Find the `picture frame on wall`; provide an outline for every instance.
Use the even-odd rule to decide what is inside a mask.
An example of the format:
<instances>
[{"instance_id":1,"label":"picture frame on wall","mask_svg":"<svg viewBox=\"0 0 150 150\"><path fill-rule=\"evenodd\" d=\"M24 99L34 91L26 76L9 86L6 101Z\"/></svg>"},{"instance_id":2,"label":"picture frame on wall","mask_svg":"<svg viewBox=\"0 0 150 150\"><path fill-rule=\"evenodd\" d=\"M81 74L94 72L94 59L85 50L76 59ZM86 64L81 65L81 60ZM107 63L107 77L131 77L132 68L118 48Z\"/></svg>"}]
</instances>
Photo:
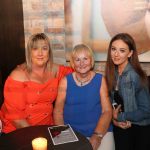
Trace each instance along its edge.
<instances>
[{"instance_id":1,"label":"picture frame on wall","mask_svg":"<svg viewBox=\"0 0 150 150\"><path fill-rule=\"evenodd\" d=\"M150 2L146 0L145 1L141 0L131 0L133 1L127 0L124 1L120 0L81 0L64 0L65 22L65 29L66 33L65 37L65 45L67 54L66 56L68 60L69 54L72 49L76 44L83 43L88 45L94 50L95 56L95 61L106 61L108 45L112 37L116 34L121 32L125 32L130 34L134 39L136 43L138 52L139 54L139 58L141 61L150 62L150 32L149 25L150 27L150 11L149 13L150 6Z\"/></svg>"}]
</instances>

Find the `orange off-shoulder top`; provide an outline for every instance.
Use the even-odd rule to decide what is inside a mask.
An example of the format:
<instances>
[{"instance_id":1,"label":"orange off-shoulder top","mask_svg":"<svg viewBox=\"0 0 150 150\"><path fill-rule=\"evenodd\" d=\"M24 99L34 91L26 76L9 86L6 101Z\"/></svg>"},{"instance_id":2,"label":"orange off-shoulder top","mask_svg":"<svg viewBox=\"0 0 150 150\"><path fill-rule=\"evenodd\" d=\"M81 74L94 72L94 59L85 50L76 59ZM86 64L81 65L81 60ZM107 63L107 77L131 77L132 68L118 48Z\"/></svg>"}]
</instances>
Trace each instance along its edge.
<instances>
[{"instance_id":1,"label":"orange off-shoulder top","mask_svg":"<svg viewBox=\"0 0 150 150\"><path fill-rule=\"evenodd\" d=\"M69 73L73 71L70 67L66 67L61 65L59 68L58 76L55 78L48 80L45 84L41 84L31 81L20 82L15 80L10 77L8 77L5 83L4 92L4 102L1 108L1 118L3 126L3 128L2 132L7 133L12 131L16 129L12 122L13 120L22 119L26 119L29 123L29 124L33 126L36 125L52 125L53 123L53 119L52 115L53 111L53 102L55 101L57 94L59 80L63 77Z\"/></svg>"}]
</instances>

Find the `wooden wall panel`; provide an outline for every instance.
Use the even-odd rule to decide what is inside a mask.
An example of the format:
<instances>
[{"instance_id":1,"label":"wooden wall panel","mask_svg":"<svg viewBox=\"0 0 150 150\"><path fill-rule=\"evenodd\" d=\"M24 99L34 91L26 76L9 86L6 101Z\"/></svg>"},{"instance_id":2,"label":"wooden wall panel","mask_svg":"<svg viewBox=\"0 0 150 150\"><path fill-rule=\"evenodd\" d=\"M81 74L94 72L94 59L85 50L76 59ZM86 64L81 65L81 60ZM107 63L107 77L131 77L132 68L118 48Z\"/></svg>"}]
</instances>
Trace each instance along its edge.
<instances>
[{"instance_id":1,"label":"wooden wall panel","mask_svg":"<svg viewBox=\"0 0 150 150\"><path fill-rule=\"evenodd\" d=\"M16 66L18 64L22 63L24 60L24 51L25 47L24 37L23 17L23 15L22 0L4 0L2 1L0 1L0 68L2 79L2 85L4 84L5 80L9 74Z\"/></svg>"}]
</instances>

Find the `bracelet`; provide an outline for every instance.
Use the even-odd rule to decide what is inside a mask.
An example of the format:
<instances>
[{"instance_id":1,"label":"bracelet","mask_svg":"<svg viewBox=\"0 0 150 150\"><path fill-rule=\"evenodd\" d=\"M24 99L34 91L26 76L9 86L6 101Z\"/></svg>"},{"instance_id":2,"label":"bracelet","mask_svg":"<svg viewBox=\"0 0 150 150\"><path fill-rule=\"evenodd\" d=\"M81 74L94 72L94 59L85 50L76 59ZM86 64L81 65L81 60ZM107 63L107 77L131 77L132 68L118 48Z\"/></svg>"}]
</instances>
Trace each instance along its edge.
<instances>
[{"instance_id":1,"label":"bracelet","mask_svg":"<svg viewBox=\"0 0 150 150\"><path fill-rule=\"evenodd\" d=\"M103 134L98 132L94 132L93 134L101 138L103 138Z\"/></svg>"}]
</instances>

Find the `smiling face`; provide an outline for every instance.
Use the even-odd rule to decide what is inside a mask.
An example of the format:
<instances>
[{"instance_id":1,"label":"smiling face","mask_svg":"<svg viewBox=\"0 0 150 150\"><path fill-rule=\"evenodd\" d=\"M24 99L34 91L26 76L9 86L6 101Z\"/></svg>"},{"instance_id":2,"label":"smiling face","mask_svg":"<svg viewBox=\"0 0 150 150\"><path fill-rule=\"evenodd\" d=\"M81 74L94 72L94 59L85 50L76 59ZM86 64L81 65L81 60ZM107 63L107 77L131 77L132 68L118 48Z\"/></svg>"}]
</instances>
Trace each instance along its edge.
<instances>
[{"instance_id":1,"label":"smiling face","mask_svg":"<svg viewBox=\"0 0 150 150\"><path fill-rule=\"evenodd\" d=\"M121 40L117 40L113 42L111 46L111 58L114 64L119 66L117 67L120 68L123 72L123 70L128 62L129 56L130 58L133 52L132 49L130 52L128 45L124 42Z\"/></svg>"},{"instance_id":2,"label":"smiling face","mask_svg":"<svg viewBox=\"0 0 150 150\"><path fill-rule=\"evenodd\" d=\"M84 51L82 51L77 53L76 53L73 59L73 62L75 71L81 74L83 74L87 73L91 70L92 66L92 60L88 53Z\"/></svg>"},{"instance_id":3,"label":"smiling face","mask_svg":"<svg viewBox=\"0 0 150 150\"><path fill-rule=\"evenodd\" d=\"M47 63L49 59L49 47L47 42L43 40L39 40L37 41L33 44L33 48L31 50L31 56L32 66L36 66L41 67L46 66Z\"/></svg>"}]
</instances>

